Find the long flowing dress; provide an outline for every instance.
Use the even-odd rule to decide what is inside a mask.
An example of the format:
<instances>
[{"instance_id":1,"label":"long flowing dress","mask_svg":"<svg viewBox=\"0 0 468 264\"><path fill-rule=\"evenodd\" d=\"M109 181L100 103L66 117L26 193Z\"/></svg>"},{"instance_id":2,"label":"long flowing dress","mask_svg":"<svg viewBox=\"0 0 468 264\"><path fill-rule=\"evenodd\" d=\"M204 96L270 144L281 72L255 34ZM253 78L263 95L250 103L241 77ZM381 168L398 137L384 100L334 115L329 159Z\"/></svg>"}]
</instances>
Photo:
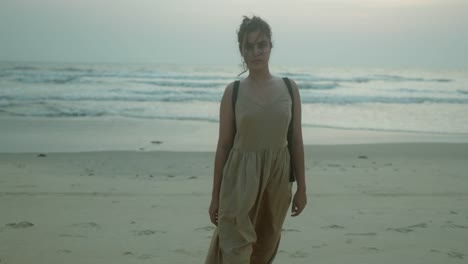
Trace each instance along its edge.
<instances>
[{"instance_id":1,"label":"long flowing dress","mask_svg":"<svg viewBox=\"0 0 468 264\"><path fill-rule=\"evenodd\" d=\"M232 149L224 166L219 199L218 220L218 225L214 232L205 264L263 264L272 263L277 251L281 235L281 229L291 201L291 184L289 180L290 156L287 146L287 131L291 116L291 105L292 101L286 87L271 103L264 105L258 103L246 94L240 86L235 110L237 130Z\"/></svg>"}]
</instances>

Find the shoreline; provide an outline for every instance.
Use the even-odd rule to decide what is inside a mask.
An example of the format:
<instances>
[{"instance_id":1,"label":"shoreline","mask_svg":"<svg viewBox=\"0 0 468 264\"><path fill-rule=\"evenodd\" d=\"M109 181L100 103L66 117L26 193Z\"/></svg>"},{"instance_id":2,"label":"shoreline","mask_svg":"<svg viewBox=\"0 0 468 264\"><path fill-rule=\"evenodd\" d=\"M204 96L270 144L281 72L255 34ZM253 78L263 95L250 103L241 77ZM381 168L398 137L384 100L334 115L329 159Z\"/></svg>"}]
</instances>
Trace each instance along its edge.
<instances>
[{"instance_id":1,"label":"shoreline","mask_svg":"<svg viewBox=\"0 0 468 264\"><path fill-rule=\"evenodd\" d=\"M195 121L164 120L158 119L145 120L115 117L111 118L26 118L0 117L1 128L0 133L0 153L57 152L127 151L167 151L212 152L216 151L218 124L209 122ZM393 132L361 130L352 130L310 127L303 127L303 137L304 145L340 145L404 143L468 143L468 134L444 134Z\"/></svg>"}]
</instances>

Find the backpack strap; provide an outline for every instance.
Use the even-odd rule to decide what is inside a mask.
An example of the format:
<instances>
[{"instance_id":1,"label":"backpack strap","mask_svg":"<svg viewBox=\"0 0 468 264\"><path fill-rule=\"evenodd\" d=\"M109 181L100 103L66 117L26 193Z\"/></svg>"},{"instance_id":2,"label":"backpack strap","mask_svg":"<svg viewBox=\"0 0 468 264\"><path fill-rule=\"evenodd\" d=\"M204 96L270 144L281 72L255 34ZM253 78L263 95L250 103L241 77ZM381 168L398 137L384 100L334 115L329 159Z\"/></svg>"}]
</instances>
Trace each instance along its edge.
<instances>
[{"instance_id":1,"label":"backpack strap","mask_svg":"<svg viewBox=\"0 0 468 264\"><path fill-rule=\"evenodd\" d=\"M290 182L294 182L295 181L294 170L293 155L292 144L294 116L294 98L292 86L290 81L287 77L283 77L285 78L282 78L286 85L288 89L291 99L291 118L288 129L287 138L288 144L288 148L290 155Z\"/></svg>"},{"instance_id":2,"label":"backpack strap","mask_svg":"<svg viewBox=\"0 0 468 264\"><path fill-rule=\"evenodd\" d=\"M234 123L233 121L234 134L236 134L236 117L235 112L236 104L238 93L239 85L240 81L238 80L237 79L234 83L232 95L232 105L233 117Z\"/></svg>"}]
</instances>

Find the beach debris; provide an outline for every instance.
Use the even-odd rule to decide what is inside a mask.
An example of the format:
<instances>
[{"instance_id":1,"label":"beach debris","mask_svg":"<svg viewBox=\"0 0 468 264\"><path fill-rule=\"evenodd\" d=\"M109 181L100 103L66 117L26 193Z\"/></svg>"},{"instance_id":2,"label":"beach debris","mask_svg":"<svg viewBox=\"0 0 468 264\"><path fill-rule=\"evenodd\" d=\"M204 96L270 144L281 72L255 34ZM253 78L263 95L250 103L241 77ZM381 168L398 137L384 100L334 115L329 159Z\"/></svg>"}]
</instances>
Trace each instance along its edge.
<instances>
[{"instance_id":1,"label":"beach debris","mask_svg":"<svg viewBox=\"0 0 468 264\"><path fill-rule=\"evenodd\" d=\"M151 141L152 144L162 144L163 142L164 141L154 140L156 141Z\"/></svg>"},{"instance_id":2,"label":"beach debris","mask_svg":"<svg viewBox=\"0 0 468 264\"><path fill-rule=\"evenodd\" d=\"M36 156L38 157L47 157L47 155L42 153L41 153Z\"/></svg>"},{"instance_id":3,"label":"beach debris","mask_svg":"<svg viewBox=\"0 0 468 264\"><path fill-rule=\"evenodd\" d=\"M357 158L361 159L368 159L368 157L364 155L362 155Z\"/></svg>"},{"instance_id":4,"label":"beach debris","mask_svg":"<svg viewBox=\"0 0 468 264\"><path fill-rule=\"evenodd\" d=\"M30 222L24 221L16 223L10 223L5 225L11 228L16 228L14 229L21 228L26 228L34 226L34 224Z\"/></svg>"}]
</instances>

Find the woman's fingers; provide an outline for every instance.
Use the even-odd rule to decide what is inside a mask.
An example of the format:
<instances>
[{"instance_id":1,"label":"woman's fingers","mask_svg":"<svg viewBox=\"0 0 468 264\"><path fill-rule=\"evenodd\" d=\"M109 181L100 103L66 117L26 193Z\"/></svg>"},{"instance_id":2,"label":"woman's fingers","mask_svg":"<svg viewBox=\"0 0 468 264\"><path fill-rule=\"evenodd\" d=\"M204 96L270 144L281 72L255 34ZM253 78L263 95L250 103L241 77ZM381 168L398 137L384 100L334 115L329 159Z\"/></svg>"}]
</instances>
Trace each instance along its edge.
<instances>
[{"instance_id":1,"label":"woman's fingers","mask_svg":"<svg viewBox=\"0 0 468 264\"><path fill-rule=\"evenodd\" d=\"M210 219L213 224L217 226L217 212L210 212Z\"/></svg>"},{"instance_id":2,"label":"woman's fingers","mask_svg":"<svg viewBox=\"0 0 468 264\"><path fill-rule=\"evenodd\" d=\"M292 212L291 216L295 217L296 216L297 216L303 211L304 207L305 206L298 206L298 205L294 203L292 207Z\"/></svg>"}]
</instances>

